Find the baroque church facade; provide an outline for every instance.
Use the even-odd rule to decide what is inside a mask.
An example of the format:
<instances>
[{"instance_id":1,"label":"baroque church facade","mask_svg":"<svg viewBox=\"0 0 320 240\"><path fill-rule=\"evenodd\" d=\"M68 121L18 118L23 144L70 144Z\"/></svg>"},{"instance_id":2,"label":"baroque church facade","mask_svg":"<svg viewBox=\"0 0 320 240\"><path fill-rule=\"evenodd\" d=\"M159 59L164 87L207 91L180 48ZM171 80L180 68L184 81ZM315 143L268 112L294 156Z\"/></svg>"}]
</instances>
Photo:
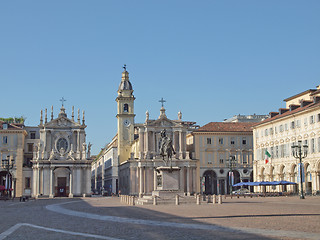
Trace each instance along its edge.
<instances>
[{"instance_id":1,"label":"baroque church facade","mask_svg":"<svg viewBox=\"0 0 320 240\"><path fill-rule=\"evenodd\" d=\"M78 109L78 117L75 121L74 114L74 108L72 108L72 118L68 119L63 103L59 115L55 120L53 117L53 108L51 114L51 120L47 122L47 110L45 110L45 117L43 122L43 115L41 110L40 126L39 124L40 139L39 144L34 145L32 164L32 196L36 198L42 196L46 196L52 198L57 197L87 196L91 194L91 188L90 184L91 174L91 164L90 155L91 143L87 146L86 142L85 123L84 113L83 111L82 124L80 120L80 112Z\"/></svg>"},{"instance_id":2,"label":"baroque church facade","mask_svg":"<svg viewBox=\"0 0 320 240\"><path fill-rule=\"evenodd\" d=\"M198 127L195 122L183 121L181 112L178 112L178 120L172 120L167 117L163 105L160 111L160 116L156 119L150 119L147 111L146 118L144 123L135 123L134 103L135 99L132 85L129 79L129 74L125 69L122 74L122 79L118 91L118 95L116 99L117 105L117 110L118 132L117 136L119 168L119 189L122 194L129 194L142 196L151 195L153 191L160 187L157 181L157 168L165 165L160 152L160 146L161 132L165 130L167 136L171 139L174 152L172 159L172 166L179 169L178 183L180 192L183 192L189 195L199 191L197 181L199 178L197 170L198 161L193 158L187 147L187 135Z\"/></svg>"}]
</instances>

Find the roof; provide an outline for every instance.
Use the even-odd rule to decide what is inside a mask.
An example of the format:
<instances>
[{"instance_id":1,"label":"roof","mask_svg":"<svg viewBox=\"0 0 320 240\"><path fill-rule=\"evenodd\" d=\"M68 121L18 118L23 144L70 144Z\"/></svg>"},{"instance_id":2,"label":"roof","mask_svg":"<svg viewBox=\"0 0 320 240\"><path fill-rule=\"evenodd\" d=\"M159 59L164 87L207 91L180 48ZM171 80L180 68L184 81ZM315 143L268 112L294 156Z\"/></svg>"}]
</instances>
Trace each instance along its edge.
<instances>
[{"instance_id":1,"label":"roof","mask_svg":"<svg viewBox=\"0 0 320 240\"><path fill-rule=\"evenodd\" d=\"M252 132L252 126L256 124L255 123L247 122L211 122L207 124L194 131L194 133L201 132Z\"/></svg>"},{"instance_id":2,"label":"roof","mask_svg":"<svg viewBox=\"0 0 320 240\"><path fill-rule=\"evenodd\" d=\"M320 102L316 102L318 103L312 103L307 105L303 107L299 107L291 111L286 111L285 113L277 115L271 118L269 118L259 123L256 123L253 127L263 124L279 119L301 112L308 109L320 107Z\"/></svg>"},{"instance_id":3,"label":"roof","mask_svg":"<svg viewBox=\"0 0 320 240\"><path fill-rule=\"evenodd\" d=\"M0 129L4 130L3 129L3 124L5 124L5 122L8 126L9 127L5 130L22 130L24 126L24 124L18 123L8 123L0 120Z\"/></svg>"},{"instance_id":4,"label":"roof","mask_svg":"<svg viewBox=\"0 0 320 240\"><path fill-rule=\"evenodd\" d=\"M306 94L315 92L317 90L315 89L310 89L305 91L290 97L283 100L284 101L286 102L296 98L302 96Z\"/></svg>"}]
</instances>

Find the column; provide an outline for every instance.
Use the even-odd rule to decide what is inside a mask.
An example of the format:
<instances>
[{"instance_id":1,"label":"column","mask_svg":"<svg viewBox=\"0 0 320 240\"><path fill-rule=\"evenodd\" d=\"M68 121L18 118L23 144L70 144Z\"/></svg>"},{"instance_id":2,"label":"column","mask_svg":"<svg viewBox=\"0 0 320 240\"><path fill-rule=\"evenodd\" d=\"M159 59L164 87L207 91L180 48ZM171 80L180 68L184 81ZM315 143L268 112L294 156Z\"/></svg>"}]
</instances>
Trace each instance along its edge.
<instances>
[{"instance_id":1,"label":"column","mask_svg":"<svg viewBox=\"0 0 320 240\"><path fill-rule=\"evenodd\" d=\"M86 186L85 192L86 196L90 196L91 192L91 171L90 164L86 169L85 167L86 177L87 180L86 181L85 187Z\"/></svg>"},{"instance_id":2,"label":"column","mask_svg":"<svg viewBox=\"0 0 320 240\"><path fill-rule=\"evenodd\" d=\"M33 171L33 190L32 188L33 194L31 194L35 197L37 197L38 193L37 195L37 181L38 183L37 174L37 170L34 166Z\"/></svg>"},{"instance_id":3,"label":"column","mask_svg":"<svg viewBox=\"0 0 320 240\"><path fill-rule=\"evenodd\" d=\"M182 132L180 129L179 134L179 159L183 159L182 144Z\"/></svg>"},{"instance_id":4,"label":"column","mask_svg":"<svg viewBox=\"0 0 320 240\"><path fill-rule=\"evenodd\" d=\"M143 195L143 169L140 165L139 170L139 182L140 180L139 187L139 197L141 198Z\"/></svg>"},{"instance_id":5,"label":"column","mask_svg":"<svg viewBox=\"0 0 320 240\"><path fill-rule=\"evenodd\" d=\"M72 183L73 185L73 172L72 174L73 170L73 169L70 170L69 183L69 198L73 198L73 193L72 195L73 188Z\"/></svg>"},{"instance_id":6,"label":"column","mask_svg":"<svg viewBox=\"0 0 320 240\"><path fill-rule=\"evenodd\" d=\"M53 188L54 184L53 177L53 168L50 167L49 170L50 174L49 185L49 198L53 198Z\"/></svg>"},{"instance_id":7,"label":"column","mask_svg":"<svg viewBox=\"0 0 320 240\"><path fill-rule=\"evenodd\" d=\"M140 144L139 148L141 149L139 149L140 155L140 159L143 159L144 147L144 133L142 129L140 127L139 132L139 138Z\"/></svg>"},{"instance_id":8,"label":"column","mask_svg":"<svg viewBox=\"0 0 320 240\"><path fill-rule=\"evenodd\" d=\"M154 186L153 190L157 190L157 173L155 167L153 172L154 176L154 185L153 188Z\"/></svg>"},{"instance_id":9,"label":"column","mask_svg":"<svg viewBox=\"0 0 320 240\"><path fill-rule=\"evenodd\" d=\"M187 195L190 196L190 168L188 165L187 170L187 177L186 175L187 181Z\"/></svg>"},{"instance_id":10,"label":"column","mask_svg":"<svg viewBox=\"0 0 320 240\"><path fill-rule=\"evenodd\" d=\"M145 134L145 148L146 158L149 158L149 139L148 132L146 129L144 136Z\"/></svg>"}]
</instances>

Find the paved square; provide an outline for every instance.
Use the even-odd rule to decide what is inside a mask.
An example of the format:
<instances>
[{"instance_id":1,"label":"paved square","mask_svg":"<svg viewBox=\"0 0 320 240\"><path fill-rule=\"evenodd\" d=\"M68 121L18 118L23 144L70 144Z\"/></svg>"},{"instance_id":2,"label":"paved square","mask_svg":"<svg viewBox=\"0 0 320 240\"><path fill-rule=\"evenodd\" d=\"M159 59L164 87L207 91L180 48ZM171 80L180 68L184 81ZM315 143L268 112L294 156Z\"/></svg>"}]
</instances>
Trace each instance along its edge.
<instances>
[{"instance_id":1,"label":"paved square","mask_svg":"<svg viewBox=\"0 0 320 240\"><path fill-rule=\"evenodd\" d=\"M60 239L201 239L320 239L320 197L308 197L304 200L294 197L252 198L241 198L225 199L222 205L207 203L200 205L192 204L176 205L163 205L129 206L121 203L118 197L113 198L97 197L99 198L48 199L25 202L0 201L2 221L0 227L0 239Z\"/></svg>"}]
</instances>

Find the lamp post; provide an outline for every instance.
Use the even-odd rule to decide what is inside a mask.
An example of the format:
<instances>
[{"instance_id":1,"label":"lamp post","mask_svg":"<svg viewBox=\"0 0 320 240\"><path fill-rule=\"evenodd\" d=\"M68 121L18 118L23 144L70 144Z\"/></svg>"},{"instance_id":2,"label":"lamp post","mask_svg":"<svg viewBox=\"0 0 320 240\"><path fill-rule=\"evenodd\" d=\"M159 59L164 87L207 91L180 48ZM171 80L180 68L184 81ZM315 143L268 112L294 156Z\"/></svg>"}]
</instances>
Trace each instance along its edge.
<instances>
[{"instance_id":1,"label":"lamp post","mask_svg":"<svg viewBox=\"0 0 320 240\"><path fill-rule=\"evenodd\" d=\"M298 144L292 146L292 152L293 156L297 159L299 159L300 181L300 199L305 199L303 191L303 186L302 169L302 159L307 157L307 153L308 147L307 145L303 145L302 147L302 141L298 141ZM302 149L303 147L303 151Z\"/></svg>"},{"instance_id":2,"label":"lamp post","mask_svg":"<svg viewBox=\"0 0 320 240\"><path fill-rule=\"evenodd\" d=\"M2 159L2 168L6 170L7 174L6 178L7 180L6 184L7 188L9 188L10 174L10 170L13 169L15 161L14 159L11 159L11 164L10 161L10 157L8 154L7 159ZM7 197L9 197L9 192L8 190L10 189L7 189Z\"/></svg>"},{"instance_id":3,"label":"lamp post","mask_svg":"<svg viewBox=\"0 0 320 240\"><path fill-rule=\"evenodd\" d=\"M229 160L227 162L227 164L226 164L229 169L229 187L230 195L232 195L232 176L231 174L233 173L233 169L236 165L236 161L235 156L230 155Z\"/></svg>"}]
</instances>

